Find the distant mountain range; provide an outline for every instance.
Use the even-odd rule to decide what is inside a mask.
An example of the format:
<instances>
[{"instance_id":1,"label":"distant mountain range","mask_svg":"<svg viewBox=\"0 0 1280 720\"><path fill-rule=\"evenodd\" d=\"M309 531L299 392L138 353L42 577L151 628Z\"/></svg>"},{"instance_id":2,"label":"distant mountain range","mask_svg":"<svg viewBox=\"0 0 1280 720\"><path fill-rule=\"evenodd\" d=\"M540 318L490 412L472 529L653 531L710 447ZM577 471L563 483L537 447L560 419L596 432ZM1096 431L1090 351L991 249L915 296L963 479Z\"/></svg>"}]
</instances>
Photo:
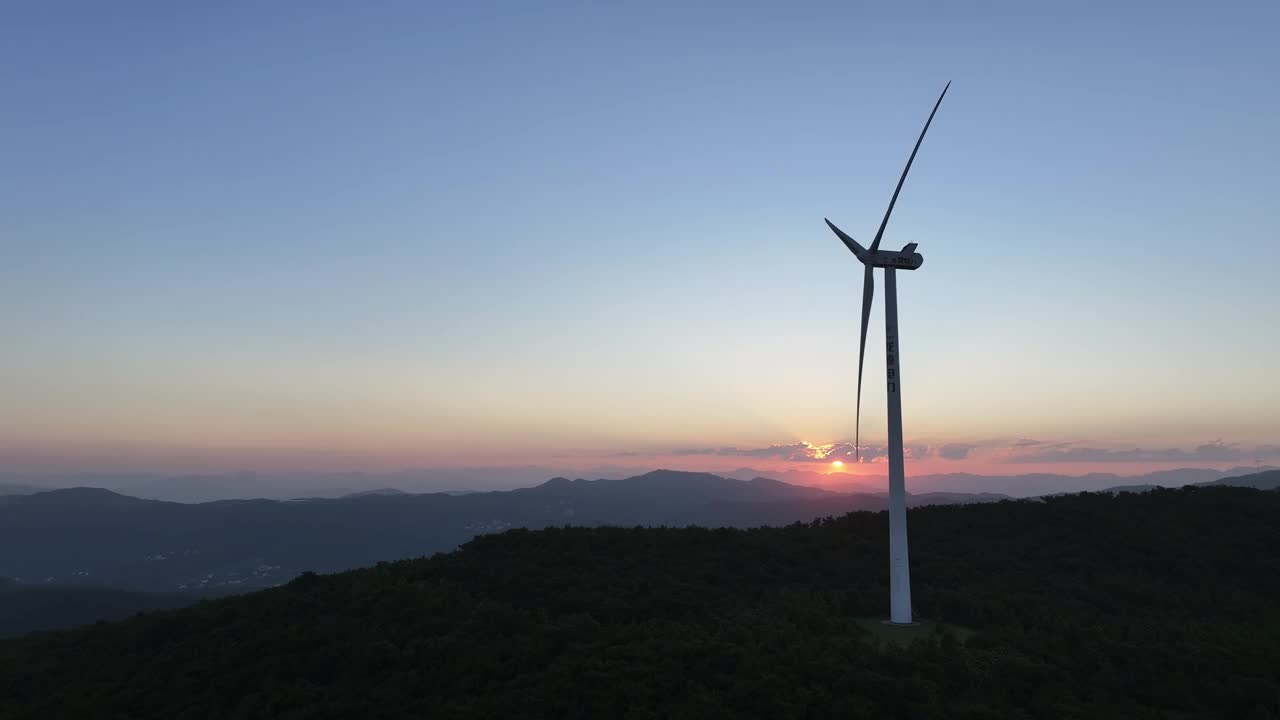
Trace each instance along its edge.
<instances>
[{"instance_id":1,"label":"distant mountain range","mask_svg":"<svg viewBox=\"0 0 1280 720\"><path fill-rule=\"evenodd\" d=\"M1280 488L1280 470L1270 470L1245 475L1222 478L1210 481L1191 483L1189 485L1200 487L1220 486L1241 487L1247 487L1262 490L1274 490ZM1141 484L1114 486L1101 491L1114 493L1131 492L1138 493L1151 491L1165 486L1148 483Z\"/></svg>"},{"instance_id":2,"label":"distant mountain range","mask_svg":"<svg viewBox=\"0 0 1280 720\"><path fill-rule=\"evenodd\" d=\"M839 493L762 478L741 481L703 473L657 471L622 480L574 480L555 478L535 487L502 492L409 494L393 490L365 492L338 499L294 500L238 500L188 504L139 499L96 488L80 488L0 497L0 576L20 578L24 583L76 583L155 591L183 591L274 586L305 570L332 571L449 550L479 534L498 532L515 527L538 528L550 525L746 525L781 524L857 510L883 510L887 501L884 495ZM997 501L1003 496L952 494L911 495L911 504Z\"/></svg>"},{"instance_id":3,"label":"distant mountain range","mask_svg":"<svg viewBox=\"0 0 1280 720\"><path fill-rule=\"evenodd\" d=\"M344 499L372 496L395 496L408 494L405 491L393 488L380 488L377 489L355 492L340 496Z\"/></svg>"},{"instance_id":4,"label":"distant mountain range","mask_svg":"<svg viewBox=\"0 0 1280 720\"><path fill-rule=\"evenodd\" d=\"M1076 476L1047 473L1034 473L1004 476L961 473L933 474L908 477L908 488L915 492L997 493L1017 498L1041 496L1051 494L1106 490L1120 485L1147 485L1163 487L1179 487L1276 469L1269 467L1236 467L1225 470L1198 468L1185 468L1152 472L1133 476L1099 473ZM863 487L865 483L861 482L855 487ZM879 480L881 487L887 481Z\"/></svg>"},{"instance_id":5,"label":"distant mountain range","mask_svg":"<svg viewBox=\"0 0 1280 720\"><path fill-rule=\"evenodd\" d=\"M267 473L245 472L178 476L100 473L42 476L0 471L0 495L23 494L75 487L97 487L139 498L181 502L207 502L236 499L342 498L367 494L426 493L470 494L531 487L563 471L531 467L412 470L389 473ZM1009 475L981 475L962 473L908 476L908 489L918 493L994 493L1018 498L1065 492L1096 491L1116 486L1147 484L1174 487L1278 468L1266 466L1225 469L1187 468L1130 476L1100 473L1077 476L1041 473ZM745 481L763 476L795 485L822 487L846 493L882 493L888 485L885 477L797 469L767 471L746 467L713 474ZM603 468L589 474L595 478L622 479L643 474L645 469Z\"/></svg>"},{"instance_id":6,"label":"distant mountain range","mask_svg":"<svg viewBox=\"0 0 1280 720\"><path fill-rule=\"evenodd\" d=\"M33 493L46 491L50 488L31 485L12 483L0 483L0 496L33 494Z\"/></svg>"},{"instance_id":7,"label":"distant mountain range","mask_svg":"<svg viewBox=\"0 0 1280 720\"><path fill-rule=\"evenodd\" d=\"M134 497L181 502L205 502L234 499L292 499L308 497L335 498L366 492L393 489L414 493L506 490L534 485L564 470L535 467L505 468L448 468L379 473L345 472L255 472L251 471L195 474L93 473L40 474L17 472L0 472L0 495L81 487L98 487ZM627 477L641 473L637 471L623 474L595 474L594 477ZM14 489L6 494L5 487Z\"/></svg>"},{"instance_id":8,"label":"distant mountain range","mask_svg":"<svg viewBox=\"0 0 1280 720\"><path fill-rule=\"evenodd\" d=\"M201 598L279 585L306 571L331 572L450 550L478 535L518 528L536 529L554 525L681 526L778 526L862 510L884 510L888 496L874 493L841 493L763 478L737 480L704 473L657 471L621 480L552 479L536 487L500 492L409 494L390 489L361 492L340 499L223 501L189 504L140 499L97 488L78 488L0 497L0 576L16 579L0 587L0 613L12 622L0 624L0 634L120 617L135 610L178 606ZM936 492L909 495L910 506L995 502L1010 499L1006 494ZM1273 489L1280 486L1280 470L1203 483ZM1153 484L1102 487L1113 492L1150 490Z\"/></svg>"},{"instance_id":9,"label":"distant mountain range","mask_svg":"<svg viewBox=\"0 0 1280 720\"><path fill-rule=\"evenodd\" d=\"M27 585L0 577L0 638L23 634L34 631L58 629L93 623L100 620L116 620L128 617L138 612L180 607L196 603L203 596L192 593L153 593L95 587Z\"/></svg>"},{"instance_id":10,"label":"distant mountain range","mask_svg":"<svg viewBox=\"0 0 1280 720\"><path fill-rule=\"evenodd\" d=\"M1263 490L1274 490L1280 488L1280 470L1272 470L1233 477L1229 477L1209 482L1199 483L1200 485L1219 486L1250 487Z\"/></svg>"},{"instance_id":11,"label":"distant mountain range","mask_svg":"<svg viewBox=\"0 0 1280 720\"><path fill-rule=\"evenodd\" d=\"M589 481L555 478L535 487L496 492L411 494L391 489L368 491L336 499L280 500L238 500L188 504L139 499L96 488L80 488L0 497L0 575L20 579L23 583L96 585L138 590L180 592L254 588L281 584L305 570L328 572L453 549L475 536L519 527L539 528L551 525L668 525L737 526L780 525L859 510L883 510L888 498L882 493L842 493L762 478L742 481L705 473L657 471L626 479ZM910 506L999 501L1010 496L997 493L929 492L909 495ZM1278 470L1221 483L1274 488Z\"/></svg>"}]
</instances>

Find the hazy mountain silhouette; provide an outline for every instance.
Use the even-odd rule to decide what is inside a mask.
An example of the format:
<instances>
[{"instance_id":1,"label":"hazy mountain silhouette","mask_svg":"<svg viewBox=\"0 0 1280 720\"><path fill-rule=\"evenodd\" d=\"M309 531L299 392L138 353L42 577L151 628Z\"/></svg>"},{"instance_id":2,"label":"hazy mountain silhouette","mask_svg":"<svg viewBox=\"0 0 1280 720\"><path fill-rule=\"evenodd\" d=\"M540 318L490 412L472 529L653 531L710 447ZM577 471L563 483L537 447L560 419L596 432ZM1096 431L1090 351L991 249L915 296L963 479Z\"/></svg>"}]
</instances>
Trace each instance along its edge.
<instances>
[{"instance_id":1,"label":"hazy mountain silhouette","mask_svg":"<svg viewBox=\"0 0 1280 720\"><path fill-rule=\"evenodd\" d=\"M1250 487L1263 490L1270 490L1280 488L1280 469L1224 478L1210 482L1198 483L1207 486L1221 486Z\"/></svg>"},{"instance_id":2,"label":"hazy mountain silhouette","mask_svg":"<svg viewBox=\"0 0 1280 720\"><path fill-rule=\"evenodd\" d=\"M22 582L87 583L140 590L179 591L263 587L285 582L304 570L336 571L390 559L421 556L453 548L479 534L556 525L730 525L782 524L861 509L881 510L886 499L873 495L847 495L760 478L744 482L704 473L657 471L629 479L588 481L555 478L535 487L510 491L461 494L362 493L340 499L276 500L240 500L187 504L138 499L95 488L75 488L0 499L0 575L21 578ZM932 502L948 503L991 498L950 495L933 497Z\"/></svg>"},{"instance_id":3,"label":"hazy mountain silhouette","mask_svg":"<svg viewBox=\"0 0 1280 720\"><path fill-rule=\"evenodd\" d=\"M1236 467L1226 470L1203 468L1184 468L1151 472L1129 476L1110 473L1092 473L1084 475L1070 475L1050 473L1027 473L1008 475L989 475L969 473L939 473L907 476L907 490L918 494L945 493L977 494L989 493L1017 498L1052 494L1102 490L1121 485L1149 485L1175 487L1275 469L1270 467ZM877 494L887 492L887 477L800 469L790 469L782 471L766 471L745 467L717 474L742 480L758 477L768 477L790 483L828 488L840 492Z\"/></svg>"},{"instance_id":4,"label":"hazy mountain silhouette","mask_svg":"<svg viewBox=\"0 0 1280 720\"><path fill-rule=\"evenodd\" d=\"M497 491L531 486L562 472L560 468L512 467L508 468L441 468L378 473L348 472L233 472L190 474L120 473L100 472L53 475L36 475L13 472L0 472L0 483L43 491L88 486L105 488L121 494L144 498L183 502L208 502L231 499L254 499L337 498L347 495L386 488L395 488L414 493ZM641 470L611 476L621 477L639 474Z\"/></svg>"},{"instance_id":5,"label":"hazy mountain silhouette","mask_svg":"<svg viewBox=\"0 0 1280 720\"><path fill-rule=\"evenodd\" d=\"M1263 490L1271 490L1280 488L1280 470L1269 470L1265 471L1223 478L1205 482L1190 483L1194 486L1201 487L1217 486L1245 487ZM1159 488L1160 485L1146 484L1138 485L1125 485L1106 488L1107 492L1147 492Z\"/></svg>"},{"instance_id":6,"label":"hazy mountain silhouette","mask_svg":"<svg viewBox=\"0 0 1280 720\"><path fill-rule=\"evenodd\" d=\"M514 529L562 525L733 526L783 525L860 510L882 511L888 502L884 494L843 494L761 478L740 481L705 473L657 471L622 480L574 480L555 478L535 487L510 491L461 494L362 493L348 498L287 501L243 500L188 504L139 499L96 488L79 488L0 498L0 576L19 578L24 584L83 585L163 592L225 592L272 586L286 582L304 570L329 572L450 550L478 535ZM911 506L998 501L1005 498L996 494L924 493L907 498ZM1275 471L1217 483L1273 488Z\"/></svg>"},{"instance_id":7,"label":"hazy mountain silhouette","mask_svg":"<svg viewBox=\"0 0 1280 720\"><path fill-rule=\"evenodd\" d=\"M1157 485L1147 484L1132 485L1117 486L1104 489L1102 492L1119 493L1127 492L1138 493L1148 492L1161 488Z\"/></svg>"},{"instance_id":8,"label":"hazy mountain silhouette","mask_svg":"<svg viewBox=\"0 0 1280 720\"><path fill-rule=\"evenodd\" d=\"M23 494L75 487L98 487L134 497L181 502L207 502L232 499L261 499L338 498L397 489L410 494L438 493L467 494L533 487L552 476L566 474L561 470L528 466L511 468L452 468L412 470L383 473L296 473L244 472L190 475L91 473L36 476L14 472L0 473L0 494ZM994 493L1018 498L1064 492L1095 491L1119 485L1148 484L1174 487L1277 468L1269 467L1239 467L1226 470L1188 468L1129 476L1100 473L1079 476L1045 473L1006 475L984 475L965 473L916 475L908 477L908 491L919 493ZM818 487L845 493L879 493L887 491L887 480L884 476L846 474L814 470L807 466L778 471L745 467L713 474L745 481L763 477L798 485ZM644 474L645 469L603 468L589 472L591 477L619 479Z\"/></svg>"},{"instance_id":9,"label":"hazy mountain silhouette","mask_svg":"<svg viewBox=\"0 0 1280 720\"><path fill-rule=\"evenodd\" d=\"M402 490L394 488L381 488L377 489L355 492L340 496L344 499L356 498L370 496L395 496L409 494Z\"/></svg>"},{"instance_id":10,"label":"hazy mountain silhouette","mask_svg":"<svg viewBox=\"0 0 1280 720\"><path fill-rule=\"evenodd\" d=\"M1099 473L1075 476L1047 473L1033 473L1005 476L993 476L964 473L933 474L907 477L907 488L914 492L998 493L1017 498L1087 491L1098 491L1122 485L1156 485L1164 487L1177 487L1253 473L1265 468L1236 467L1228 470L1189 468L1151 472L1133 476Z\"/></svg>"},{"instance_id":11,"label":"hazy mountain silhouette","mask_svg":"<svg viewBox=\"0 0 1280 720\"><path fill-rule=\"evenodd\" d=\"M206 596L187 593L150 593L98 587L30 585L18 583L8 578L0 578L0 637L14 636L34 631L67 628L96 622L102 620L119 620L143 611L174 608L192 604Z\"/></svg>"}]
</instances>

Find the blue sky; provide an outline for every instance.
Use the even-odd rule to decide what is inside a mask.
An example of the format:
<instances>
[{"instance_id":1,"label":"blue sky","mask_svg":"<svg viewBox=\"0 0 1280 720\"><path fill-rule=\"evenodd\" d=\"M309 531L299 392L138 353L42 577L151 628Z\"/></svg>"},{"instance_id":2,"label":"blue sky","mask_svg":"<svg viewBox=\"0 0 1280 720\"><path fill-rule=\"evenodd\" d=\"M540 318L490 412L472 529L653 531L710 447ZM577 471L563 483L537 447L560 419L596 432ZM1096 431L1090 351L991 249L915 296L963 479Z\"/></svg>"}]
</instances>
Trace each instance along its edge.
<instances>
[{"instance_id":1,"label":"blue sky","mask_svg":"<svg viewBox=\"0 0 1280 720\"><path fill-rule=\"evenodd\" d=\"M1219 439L1246 455L1273 451L1280 431L1276 328L1280 162L1276 3L1061 4L768 4L124 3L13 3L0 10L0 341L0 450L14 463L124 455L144 469L157 449L223 448L231 468L240 449L344 449L393 465L506 463L717 446L762 447L850 440L861 269L821 223L825 215L860 239L870 239L919 127L945 81L954 82L902 195L885 244L919 243L926 265L900 281L906 437L925 447L956 443L997 451L1025 438L1089 448L1191 449ZM882 298L876 298L864 422L869 438L883 434L883 401L876 395Z\"/></svg>"}]
</instances>

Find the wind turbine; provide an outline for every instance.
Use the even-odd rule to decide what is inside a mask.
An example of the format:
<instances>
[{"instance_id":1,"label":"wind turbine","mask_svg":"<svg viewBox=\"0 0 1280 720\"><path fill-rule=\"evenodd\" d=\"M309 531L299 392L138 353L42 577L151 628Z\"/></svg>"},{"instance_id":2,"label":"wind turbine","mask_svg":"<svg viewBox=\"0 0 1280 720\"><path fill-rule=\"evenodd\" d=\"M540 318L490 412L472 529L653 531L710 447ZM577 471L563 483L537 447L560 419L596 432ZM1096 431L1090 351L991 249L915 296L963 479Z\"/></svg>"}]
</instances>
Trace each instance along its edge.
<instances>
[{"instance_id":1,"label":"wind turbine","mask_svg":"<svg viewBox=\"0 0 1280 720\"><path fill-rule=\"evenodd\" d=\"M915 252L918 244L910 243L897 252L879 250L880 244L896 201L922 142L949 86L949 81L938 99L923 128L895 189L888 207L870 248L865 248L824 217L827 224L864 266L864 276L855 425L855 454L860 461L860 412L863 364L868 324L874 293L874 267L884 268L885 278L885 310L889 485L890 555L890 624L912 624L912 618L906 522L905 485L901 409L901 375L899 371L900 348L897 318L896 269L915 270L923 264L923 256Z\"/></svg>"}]
</instances>

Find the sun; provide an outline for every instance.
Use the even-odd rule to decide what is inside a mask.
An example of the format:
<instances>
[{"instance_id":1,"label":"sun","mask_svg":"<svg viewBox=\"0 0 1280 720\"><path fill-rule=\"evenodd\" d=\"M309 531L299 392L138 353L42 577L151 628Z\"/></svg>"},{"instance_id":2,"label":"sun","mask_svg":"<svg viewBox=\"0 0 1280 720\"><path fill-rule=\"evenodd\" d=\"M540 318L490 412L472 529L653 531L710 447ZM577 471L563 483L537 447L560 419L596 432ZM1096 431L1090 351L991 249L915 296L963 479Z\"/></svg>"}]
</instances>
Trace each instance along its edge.
<instances>
[{"instance_id":1,"label":"sun","mask_svg":"<svg viewBox=\"0 0 1280 720\"><path fill-rule=\"evenodd\" d=\"M840 460L836 460L831 463L833 467L838 468L840 468L844 466L844 462Z\"/></svg>"}]
</instances>

